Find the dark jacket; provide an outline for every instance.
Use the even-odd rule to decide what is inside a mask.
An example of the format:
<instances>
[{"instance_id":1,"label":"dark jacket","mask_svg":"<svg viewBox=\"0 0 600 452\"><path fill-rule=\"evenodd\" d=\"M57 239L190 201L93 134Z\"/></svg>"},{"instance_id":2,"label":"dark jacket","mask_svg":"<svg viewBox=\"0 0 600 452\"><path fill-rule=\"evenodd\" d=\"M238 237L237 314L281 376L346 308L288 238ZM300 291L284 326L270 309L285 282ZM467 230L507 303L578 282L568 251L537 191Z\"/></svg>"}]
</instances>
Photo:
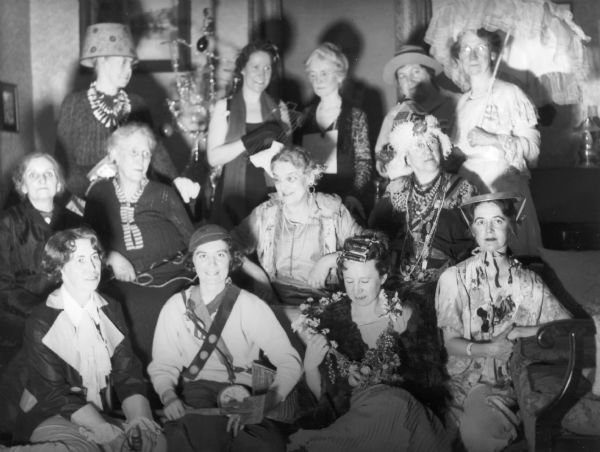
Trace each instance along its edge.
<instances>
[{"instance_id":1,"label":"dark jacket","mask_svg":"<svg viewBox=\"0 0 600 452\"><path fill-rule=\"evenodd\" d=\"M56 204L50 224L46 223L42 216L26 198L18 205L11 207L0 215L0 310L22 317L26 317L36 305L44 301L55 285L43 275L40 265L44 246L48 238L55 232L69 228L80 226L82 222L82 218L74 213Z\"/></svg>"},{"instance_id":2,"label":"dark jacket","mask_svg":"<svg viewBox=\"0 0 600 452\"><path fill-rule=\"evenodd\" d=\"M24 340L24 351L26 355L28 378L26 388L38 401L28 412L20 414L14 436L15 441L27 441L36 427L45 420L57 414L69 420L72 414L87 404L80 374L42 342L42 341L64 309L57 309L44 304L35 309L27 321ZM101 310L125 337L117 346L111 358L112 369L111 378L117 397L121 401L134 394L146 395L141 363L132 352L127 329L120 306L114 300L104 298L107 303Z\"/></svg>"}]
</instances>

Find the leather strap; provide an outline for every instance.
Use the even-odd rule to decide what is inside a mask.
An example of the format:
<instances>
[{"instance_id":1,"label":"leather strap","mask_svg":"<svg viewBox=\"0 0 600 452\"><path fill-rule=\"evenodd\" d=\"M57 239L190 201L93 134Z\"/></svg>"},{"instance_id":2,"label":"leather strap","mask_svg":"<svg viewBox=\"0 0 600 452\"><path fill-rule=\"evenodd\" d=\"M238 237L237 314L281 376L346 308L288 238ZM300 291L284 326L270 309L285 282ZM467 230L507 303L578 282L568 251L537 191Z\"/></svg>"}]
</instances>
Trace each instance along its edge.
<instances>
[{"instance_id":1,"label":"leather strap","mask_svg":"<svg viewBox=\"0 0 600 452\"><path fill-rule=\"evenodd\" d=\"M225 289L209 304L218 303L217 311L214 319L210 325L208 331L201 324L201 322L206 323L195 314L194 310L193 303L189 303L186 297L185 291L181 292L184 303L186 307L186 315L194 324L196 329L204 336L204 341L200 349L190 364L182 370L182 375L185 379L194 380L202 369L214 350L217 349L220 361L224 364L227 369L230 382L235 382L235 372L237 369L233 367L232 359L230 354L221 338L222 331L230 315L234 305L241 291L238 287L232 284L227 284ZM210 312L214 305L208 308Z\"/></svg>"}]
</instances>

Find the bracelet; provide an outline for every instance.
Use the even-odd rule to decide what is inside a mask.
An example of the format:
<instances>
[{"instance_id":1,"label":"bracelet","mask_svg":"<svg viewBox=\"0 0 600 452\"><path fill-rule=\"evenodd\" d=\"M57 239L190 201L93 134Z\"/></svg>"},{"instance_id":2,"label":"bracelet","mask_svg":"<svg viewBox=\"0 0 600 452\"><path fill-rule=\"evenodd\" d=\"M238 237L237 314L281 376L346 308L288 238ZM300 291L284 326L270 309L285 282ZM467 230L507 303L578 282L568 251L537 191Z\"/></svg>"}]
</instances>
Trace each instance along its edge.
<instances>
[{"instance_id":1,"label":"bracelet","mask_svg":"<svg viewBox=\"0 0 600 452\"><path fill-rule=\"evenodd\" d=\"M472 350L472 348L474 344L474 342L469 342L466 347L466 353L468 356L472 356L473 355Z\"/></svg>"}]
</instances>

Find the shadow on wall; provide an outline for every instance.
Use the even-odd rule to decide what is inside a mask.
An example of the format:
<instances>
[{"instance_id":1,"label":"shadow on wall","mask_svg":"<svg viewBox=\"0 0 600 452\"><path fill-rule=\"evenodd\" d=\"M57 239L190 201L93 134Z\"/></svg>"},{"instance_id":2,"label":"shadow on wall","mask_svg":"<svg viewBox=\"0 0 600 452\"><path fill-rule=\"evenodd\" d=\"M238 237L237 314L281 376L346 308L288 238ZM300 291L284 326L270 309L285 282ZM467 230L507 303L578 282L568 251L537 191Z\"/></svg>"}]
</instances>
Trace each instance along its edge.
<instances>
[{"instance_id":1,"label":"shadow on wall","mask_svg":"<svg viewBox=\"0 0 600 452\"><path fill-rule=\"evenodd\" d=\"M342 96L347 99L355 106L363 110L367 116L369 131L369 139L372 149L374 147L384 115L383 96L381 90L370 84L365 80L358 79L355 74L355 69L364 49L363 38L359 31L352 23L343 20L335 22L325 29L318 39L318 43L331 42L337 45L347 57L349 62L349 69L347 78L342 88Z\"/></svg>"},{"instance_id":2,"label":"shadow on wall","mask_svg":"<svg viewBox=\"0 0 600 452\"><path fill-rule=\"evenodd\" d=\"M270 18L260 22L252 32L252 40L266 40L271 42L277 46L281 59L281 63L279 66L279 72L272 80L267 90L273 97L278 98L295 107L299 111L302 104L302 80L285 71L285 61L287 53L294 43L293 39L296 31L292 24L285 15L281 19L275 18Z\"/></svg>"}]
</instances>

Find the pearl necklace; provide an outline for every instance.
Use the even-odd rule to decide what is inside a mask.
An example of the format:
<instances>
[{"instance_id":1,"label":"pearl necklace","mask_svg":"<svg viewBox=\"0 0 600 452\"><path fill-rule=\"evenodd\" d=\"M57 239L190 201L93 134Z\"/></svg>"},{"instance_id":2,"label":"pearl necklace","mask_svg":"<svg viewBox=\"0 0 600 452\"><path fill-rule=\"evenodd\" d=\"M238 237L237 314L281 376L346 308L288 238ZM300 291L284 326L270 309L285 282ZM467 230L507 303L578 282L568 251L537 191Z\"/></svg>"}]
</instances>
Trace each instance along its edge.
<instances>
[{"instance_id":1,"label":"pearl necklace","mask_svg":"<svg viewBox=\"0 0 600 452\"><path fill-rule=\"evenodd\" d=\"M120 124L126 120L131 110L131 104L128 95L123 89L119 89L118 93L114 96L108 95L97 90L95 81L90 86L87 92L87 97L91 107L94 117L107 128L112 128Z\"/></svg>"}]
</instances>

